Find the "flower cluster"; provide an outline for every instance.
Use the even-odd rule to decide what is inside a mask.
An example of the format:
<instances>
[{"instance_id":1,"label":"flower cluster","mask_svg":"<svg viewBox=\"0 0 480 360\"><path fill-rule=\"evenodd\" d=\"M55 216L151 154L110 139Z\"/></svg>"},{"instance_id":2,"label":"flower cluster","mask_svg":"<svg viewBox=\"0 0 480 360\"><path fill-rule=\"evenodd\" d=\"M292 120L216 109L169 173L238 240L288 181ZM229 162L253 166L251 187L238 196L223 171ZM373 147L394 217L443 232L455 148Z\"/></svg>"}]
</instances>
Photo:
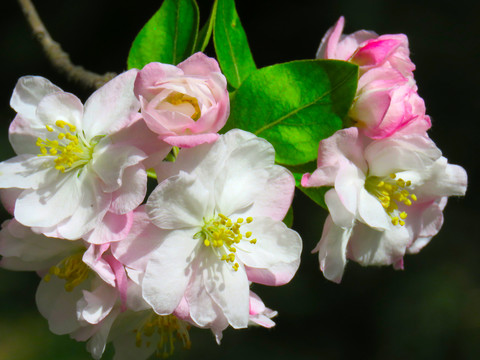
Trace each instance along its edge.
<instances>
[{"instance_id":1,"label":"flower cluster","mask_svg":"<svg viewBox=\"0 0 480 360\"><path fill-rule=\"evenodd\" d=\"M173 352L175 341L189 348L189 327L210 328L219 343L225 327L244 328L252 324L272 328L275 315L250 288L251 282L277 286L289 282L298 268L302 243L299 235L282 222L292 202L295 184L292 173L275 163L275 151L268 142L242 130L232 130L222 136L218 134L229 116L229 98L225 80L216 61L198 52L177 66L152 63L140 70L130 70L116 77L94 93L83 106L77 97L63 91L44 78L30 76L19 79L10 103L17 114L10 127L10 141L18 156L0 163L0 185L4 205L15 217L3 224L0 237L1 266L13 270L35 270L42 278L36 297L39 312L48 319L51 332L69 335L79 341L88 341L87 348L95 359L101 358L107 342L114 342L117 359L144 359L151 355L168 356ZM147 171L156 175L159 186L147 197Z\"/></svg>"},{"instance_id":2,"label":"flower cluster","mask_svg":"<svg viewBox=\"0 0 480 360\"><path fill-rule=\"evenodd\" d=\"M462 167L450 164L427 134L431 124L415 83L406 35L379 35L365 30L342 36L344 17L323 37L316 60L294 61L257 70L233 6L217 0L208 24L202 31L186 26L173 29L175 61L183 59L178 65L160 63L155 56L170 56L168 45L150 55L144 52L156 43L156 35L168 40L169 25L179 18L178 2L166 2L135 40L127 62L142 68L123 72L92 94L85 103L41 77L25 76L18 81L10 102L17 114L9 128L9 140L17 156L0 163L0 199L13 218L4 222L0 231L0 266L7 269L36 271L42 279L36 294L37 307L55 334L67 334L79 341L85 341L93 358L100 359L108 342L114 343L115 360L170 356L177 345L190 348L190 327L212 330L218 344L227 326L237 329L253 326L272 327L277 312L269 309L251 288L252 283L279 286L290 282L299 267L302 242L299 234L291 228L291 207L296 186L308 193L308 187L326 187L324 200L329 212L317 250L321 268L326 278L340 283L348 258L364 265L390 265L403 269L403 255L420 251L440 229L448 196L465 195L468 177ZM192 49L205 49L213 29L218 61ZM190 15L199 14L194 0L181 6L192 6ZM148 177L156 181L154 190L148 191ZM314 163L318 143L317 167L308 167ZM228 122L229 131L220 132Z\"/></svg>"},{"instance_id":3,"label":"flower cluster","mask_svg":"<svg viewBox=\"0 0 480 360\"><path fill-rule=\"evenodd\" d=\"M449 196L466 194L467 176L465 170L459 166L450 164L426 133L431 124L429 117L425 115L425 104L418 94L413 75L414 66L409 57L408 40L404 34L378 36L373 32L361 30L349 35L342 35L344 20L342 16L333 28L328 31L322 40L317 54L319 58L344 60L359 65L359 78L356 96L348 114L352 127L341 130L320 142L316 171L303 175L302 182L303 187L332 187L325 193L325 202L330 213L326 221L320 241L314 251L318 251L321 270L328 279L337 282L341 281L347 259L351 259L363 265L392 265L396 268L403 268L403 255L420 251L439 230L443 222L443 210Z\"/></svg>"}]
</instances>

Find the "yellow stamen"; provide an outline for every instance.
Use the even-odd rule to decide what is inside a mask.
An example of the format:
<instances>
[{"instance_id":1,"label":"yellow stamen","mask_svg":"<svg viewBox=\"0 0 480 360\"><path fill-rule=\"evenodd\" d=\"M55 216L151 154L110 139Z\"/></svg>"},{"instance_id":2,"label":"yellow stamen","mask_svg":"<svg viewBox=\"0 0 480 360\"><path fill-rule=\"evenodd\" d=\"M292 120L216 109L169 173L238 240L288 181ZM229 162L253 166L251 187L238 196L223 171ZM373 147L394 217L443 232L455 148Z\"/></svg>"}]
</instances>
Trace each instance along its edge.
<instances>
[{"instance_id":1,"label":"yellow stamen","mask_svg":"<svg viewBox=\"0 0 480 360\"><path fill-rule=\"evenodd\" d=\"M241 226L246 222L247 224L252 222L254 218L250 217L245 219L241 218L237 218L235 222L230 219L226 216L220 213L215 217L206 222L199 232L194 235L194 239L202 239L204 245L211 248L219 259L228 263L232 263L232 269L237 272L239 267L235 262L236 258L235 254L240 247L241 250L241 245L243 238L249 238L253 235L251 231L247 231L244 236L240 231ZM257 238L249 241L252 244L256 244Z\"/></svg>"},{"instance_id":2,"label":"yellow stamen","mask_svg":"<svg viewBox=\"0 0 480 360\"><path fill-rule=\"evenodd\" d=\"M407 218L407 214L405 211L399 212L399 205L411 206L413 201L417 200L416 194L412 194L405 188L411 186L412 182L397 177L396 173L392 173L385 177L382 178L374 176L367 177L365 184L365 189L379 200L382 206L391 219L392 224L402 226L406 224L403 220Z\"/></svg>"},{"instance_id":3,"label":"yellow stamen","mask_svg":"<svg viewBox=\"0 0 480 360\"><path fill-rule=\"evenodd\" d=\"M149 341L145 341L145 347L151 347L152 343L156 343L155 350L156 357L166 358L172 355L175 349L174 345L177 340L181 340L185 349L190 349L191 343L188 331L191 327L186 322L179 319L173 315L169 315L163 316L155 314L151 314L148 318L139 328L134 330L135 336L135 344L139 349L144 344L143 339L148 337Z\"/></svg>"},{"instance_id":4,"label":"yellow stamen","mask_svg":"<svg viewBox=\"0 0 480 360\"><path fill-rule=\"evenodd\" d=\"M80 252L66 258L57 265L53 266L49 269L49 273L43 278L46 282L50 281L52 275L57 276L58 278L66 280L64 287L67 292L71 292L74 288L85 280L86 280L90 272L89 267L83 262L82 258L84 252Z\"/></svg>"},{"instance_id":5,"label":"yellow stamen","mask_svg":"<svg viewBox=\"0 0 480 360\"><path fill-rule=\"evenodd\" d=\"M190 117L195 121L197 121L201 116L201 110L197 99L188 95L182 93L176 92L172 92L171 94L166 97L164 101L174 105L190 104L193 107L194 111L193 115Z\"/></svg>"},{"instance_id":6,"label":"yellow stamen","mask_svg":"<svg viewBox=\"0 0 480 360\"><path fill-rule=\"evenodd\" d=\"M93 146L80 139L75 126L62 120L57 120L55 123L55 128L51 125L46 125L47 132L56 132L58 136L56 140L38 138L36 144L40 149L40 154L37 156L56 156L53 162L56 169L62 172L73 170L78 167L82 167L92 159Z\"/></svg>"}]
</instances>

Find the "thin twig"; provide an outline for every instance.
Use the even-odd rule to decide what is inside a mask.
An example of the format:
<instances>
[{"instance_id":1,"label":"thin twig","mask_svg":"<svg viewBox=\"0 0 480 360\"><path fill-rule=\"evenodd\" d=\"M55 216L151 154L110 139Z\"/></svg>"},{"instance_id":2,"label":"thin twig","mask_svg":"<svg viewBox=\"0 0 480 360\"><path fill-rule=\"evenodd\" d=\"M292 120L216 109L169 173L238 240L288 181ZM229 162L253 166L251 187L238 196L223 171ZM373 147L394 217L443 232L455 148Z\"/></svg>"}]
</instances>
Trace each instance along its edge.
<instances>
[{"instance_id":1,"label":"thin twig","mask_svg":"<svg viewBox=\"0 0 480 360\"><path fill-rule=\"evenodd\" d=\"M47 57L54 67L66 75L68 79L81 84L84 86L92 88L98 88L117 75L114 73L106 73L102 75L89 71L80 66L74 65L71 61L69 55L64 51L62 49L59 43L55 42L51 37L40 18L33 4L30 0L18 0L24 14L28 22L32 29L34 35L41 45Z\"/></svg>"}]
</instances>

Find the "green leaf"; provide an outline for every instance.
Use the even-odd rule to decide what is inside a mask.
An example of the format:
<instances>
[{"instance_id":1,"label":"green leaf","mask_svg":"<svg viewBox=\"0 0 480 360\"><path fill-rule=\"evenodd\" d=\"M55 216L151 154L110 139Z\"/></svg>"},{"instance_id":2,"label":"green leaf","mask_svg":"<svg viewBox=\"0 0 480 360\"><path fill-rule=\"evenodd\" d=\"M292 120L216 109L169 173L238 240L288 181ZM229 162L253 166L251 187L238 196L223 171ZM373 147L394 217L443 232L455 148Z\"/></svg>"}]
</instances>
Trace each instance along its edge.
<instances>
[{"instance_id":1,"label":"green leaf","mask_svg":"<svg viewBox=\"0 0 480 360\"><path fill-rule=\"evenodd\" d=\"M245 32L242 26L236 10L234 0L216 0L217 5L214 26L214 43L218 61L222 70L230 85L234 88L238 88L246 77L251 73L256 70L256 67L250 50Z\"/></svg>"},{"instance_id":2,"label":"green leaf","mask_svg":"<svg viewBox=\"0 0 480 360\"><path fill-rule=\"evenodd\" d=\"M213 26L214 26L217 3L216 0L213 5L212 10L206 24L202 27L198 35L197 41L196 43L194 52L203 52L208 45L213 31Z\"/></svg>"},{"instance_id":3,"label":"green leaf","mask_svg":"<svg viewBox=\"0 0 480 360\"><path fill-rule=\"evenodd\" d=\"M291 228L293 224L294 217L293 213L293 209L294 208L290 207L283 221L287 227Z\"/></svg>"},{"instance_id":4,"label":"green leaf","mask_svg":"<svg viewBox=\"0 0 480 360\"><path fill-rule=\"evenodd\" d=\"M136 68L141 69L147 64L151 62L160 62L175 65L187 58L193 53L198 32L199 22L199 12L197 4L195 0L165 0L160 8L141 30L135 39L130 50L127 62L129 68Z\"/></svg>"},{"instance_id":5,"label":"green leaf","mask_svg":"<svg viewBox=\"0 0 480 360\"><path fill-rule=\"evenodd\" d=\"M262 68L251 74L231 96L231 110L226 129L239 128L253 133L268 140L276 149L276 161L281 164L294 165L306 163L316 159L319 142L343 127L342 123L353 101L357 86L358 66L343 61L331 60L301 60Z\"/></svg>"}]
</instances>

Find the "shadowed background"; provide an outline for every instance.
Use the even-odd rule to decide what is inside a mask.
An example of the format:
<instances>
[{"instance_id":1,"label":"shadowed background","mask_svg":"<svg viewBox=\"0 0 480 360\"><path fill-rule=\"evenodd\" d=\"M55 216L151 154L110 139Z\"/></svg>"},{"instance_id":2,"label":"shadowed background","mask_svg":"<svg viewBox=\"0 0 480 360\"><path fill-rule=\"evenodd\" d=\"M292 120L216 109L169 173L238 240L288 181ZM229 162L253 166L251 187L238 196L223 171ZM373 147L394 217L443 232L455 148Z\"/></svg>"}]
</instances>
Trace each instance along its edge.
<instances>
[{"instance_id":1,"label":"shadowed background","mask_svg":"<svg viewBox=\"0 0 480 360\"><path fill-rule=\"evenodd\" d=\"M477 87L480 82L478 70L479 44L478 16L480 4L466 1L402 2L344 0L340 2L312 0L290 1L283 0L269 1L238 0L237 8L258 67L299 59L313 58L323 33L343 14L346 18L345 34L364 28L379 33L405 33L409 36L412 61L417 65L415 77L433 124L430 135L450 162L465 167L469 175L469 187L465 199L451 199L446 209L443 229L419 255L405 257L405 271L394 271L391 267L365 268L349 262L341 286L324 280L319 270L317 256L309 253L320 237L325 213L299 192L294 199L294 228L303 236L304 248L300 269L290 284L277 288L255 285L254 289L270 308L280 311L275 329L226 330L220 347L216 345L210 331L191 329L192 349L188 351L179 350L173 359L263 359L267 358L284 359L480 359L480 245L477 225L479 221L478 162L479 145L476 137L480 110ZM34 2L52 36L70 55L73 62L97 73L125 71L129 47L138 31L160 6L161 1L124 2L109 0L58 1L44 0ZM39 280L35 273L14 273L0 269L0 360L90 359L84 344L49 333L47 322L36 311L34 295ZM0 161L14 156L7 137L8 126L15 114L9 107L9 100L17 79L24 75L41 75L85 101L91 92L67 81L51 67L31 33L16 1L4 2L0 23L1 75L0 100ZM211 0L199 0L202 24L207 18ZM111 359L113 352L108 346L104 359ZM2 221L10 216L2 209Z\"/></svg>"}]
</instances>

